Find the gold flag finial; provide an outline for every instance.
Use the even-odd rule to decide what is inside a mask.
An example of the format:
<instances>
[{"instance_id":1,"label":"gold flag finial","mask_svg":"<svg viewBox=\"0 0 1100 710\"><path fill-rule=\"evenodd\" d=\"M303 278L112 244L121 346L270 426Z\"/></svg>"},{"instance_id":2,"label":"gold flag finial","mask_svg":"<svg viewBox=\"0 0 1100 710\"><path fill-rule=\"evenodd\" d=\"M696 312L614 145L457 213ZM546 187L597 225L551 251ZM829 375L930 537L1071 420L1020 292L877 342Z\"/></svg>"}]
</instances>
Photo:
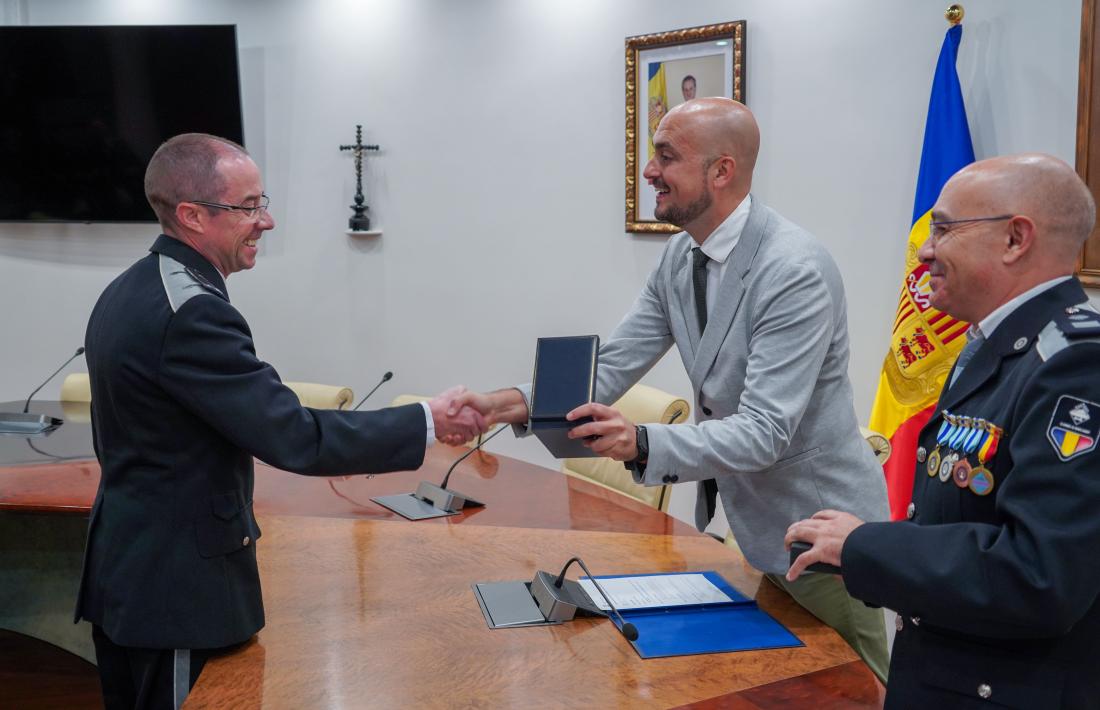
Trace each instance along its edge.
<instances>
[{"instance_id":1,"label":"gold flag finial","mask_svg":"<svg viewBox=\"0 0 1100 710\"><path fill-rule=\"evenodd\" d=\"M961 4L952 4L947 9L945 13L945 17L949 23L953 26L960 24L962 22L965 12Z\"/></svg>"}]
</instances>

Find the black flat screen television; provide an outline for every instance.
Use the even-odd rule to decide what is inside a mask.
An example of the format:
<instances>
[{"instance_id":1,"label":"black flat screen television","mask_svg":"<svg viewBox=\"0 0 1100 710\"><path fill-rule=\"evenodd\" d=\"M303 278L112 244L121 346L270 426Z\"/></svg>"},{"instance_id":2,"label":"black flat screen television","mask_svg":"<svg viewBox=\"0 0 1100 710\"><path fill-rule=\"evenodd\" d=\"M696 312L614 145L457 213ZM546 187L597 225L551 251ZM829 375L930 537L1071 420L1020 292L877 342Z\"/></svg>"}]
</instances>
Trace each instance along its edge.
<instances>
[{"instance_id":1,"label":"black flat screen television","mask_svg":"<svg viewBox=\"0 0 1100 710\"><path fill-rule=\"evenodd\" d=\"M144 196L143 179L148 160L163 140L183 132L206 132L243 143L243 135L236 30L231 24L196 26L0 26L0 221L148 222L156 219Z\"/></svg>"}]
</instances>

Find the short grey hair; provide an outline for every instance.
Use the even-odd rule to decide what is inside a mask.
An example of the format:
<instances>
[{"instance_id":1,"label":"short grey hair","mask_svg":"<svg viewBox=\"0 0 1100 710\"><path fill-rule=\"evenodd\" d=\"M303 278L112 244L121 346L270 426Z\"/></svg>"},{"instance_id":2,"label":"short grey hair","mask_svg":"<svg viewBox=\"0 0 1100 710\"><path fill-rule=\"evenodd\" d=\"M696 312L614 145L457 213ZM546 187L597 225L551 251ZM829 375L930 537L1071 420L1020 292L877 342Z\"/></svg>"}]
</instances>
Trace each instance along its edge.
<instances>
[{"instance_id":1,"label":"short grey hair","mask_svg":"<svg viewBox=\"0 0 1100 710\"><path fill-rule=\"evenodd\" d=\"M156 214L163 229L169 231L176 224L175 213L176 207L182 202L198 200L214 202L220 201L226 188L225 181L217 169L219 160L227 155L240 154L247 156L247 151L240 145L230 140L203 133L187 133L175 136L166 141L156 150L147 167L144 180L146 198Z\"/></svg>"}]
</instances>

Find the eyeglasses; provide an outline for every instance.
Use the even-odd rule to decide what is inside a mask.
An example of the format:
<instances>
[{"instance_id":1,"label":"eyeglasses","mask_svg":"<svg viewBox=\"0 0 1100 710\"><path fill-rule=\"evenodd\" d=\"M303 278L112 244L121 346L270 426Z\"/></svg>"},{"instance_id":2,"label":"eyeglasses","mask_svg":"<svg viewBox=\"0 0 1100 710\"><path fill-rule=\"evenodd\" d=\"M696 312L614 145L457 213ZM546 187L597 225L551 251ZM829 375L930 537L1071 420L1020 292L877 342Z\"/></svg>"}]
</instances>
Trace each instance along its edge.
<instances>
[{"instance_id":1,"label":"eyeglasses","mask_svg":"<svg viewBox=\"0 0 1100 710\"><path fill-rule=\"evenodd\" d=\"M235 205L197 200L191 200L192 203L231 211L237 211L249 219L253 219L259 216L262 212L266 212L270 203L270 198L265 194L261 194L261 200L259 204L255 205Z\"/></svg>"},{"instance_id":2,"label":"eyeglasses","mask_svg":"<svg viewBox=\"0 0 1100 710\"><path fill-rule=\"evenodd\" d=\"M997 216L951 220L933 221L929 223L929 237L934 244L939 243L944 237L953 232L957 226L970 223L991 222L998 221L1011 220L1016 215L1002 215Z\"/></svg>"}]
</instances>

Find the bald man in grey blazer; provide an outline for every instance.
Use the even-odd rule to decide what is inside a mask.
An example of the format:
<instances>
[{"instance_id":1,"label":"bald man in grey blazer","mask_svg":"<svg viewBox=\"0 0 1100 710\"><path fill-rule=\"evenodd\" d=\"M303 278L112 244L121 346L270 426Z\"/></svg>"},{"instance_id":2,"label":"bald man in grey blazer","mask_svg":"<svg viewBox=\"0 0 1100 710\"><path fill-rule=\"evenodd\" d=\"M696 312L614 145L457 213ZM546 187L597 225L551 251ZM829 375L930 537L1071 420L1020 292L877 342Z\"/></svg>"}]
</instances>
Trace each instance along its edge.
<instances>
[{"instance_id":1,"label":"bald man in grey blazer","mask_svg":"<svg viewBox=\"0 0 1100 710\"><path fill-rule=\"evenodd\" d=\"M889 662L882 613L849 597L839 576L812 574L787 583L784 536L789 525L825 507L846 511L864 519L887 520L888 508L883 471L859 433L847 371L849 351L843 284L834 260L814 237L749 195L760 131L750 111L735 101L711 98L685 102L665 115L654 137L655 153L643 173L657 192L656 216L685 229L671 239L633 307L600 349L596 402L572 411L569 418L593 417L593 421L572 429L572 438L597 437L587 443L595 453L625 462L638 482L647 485L697 481L696 526L702 531L712 519L719 493L732 530L747 560L819 618L838 630L883 681ZM690 378L696 405L695 425L636 425L608 405L635 383L675 344ZM522 387L482 395L471 392L454 403L474 405L491 420L524 425L530 393Z\"/></svg>"}]
</instances>

